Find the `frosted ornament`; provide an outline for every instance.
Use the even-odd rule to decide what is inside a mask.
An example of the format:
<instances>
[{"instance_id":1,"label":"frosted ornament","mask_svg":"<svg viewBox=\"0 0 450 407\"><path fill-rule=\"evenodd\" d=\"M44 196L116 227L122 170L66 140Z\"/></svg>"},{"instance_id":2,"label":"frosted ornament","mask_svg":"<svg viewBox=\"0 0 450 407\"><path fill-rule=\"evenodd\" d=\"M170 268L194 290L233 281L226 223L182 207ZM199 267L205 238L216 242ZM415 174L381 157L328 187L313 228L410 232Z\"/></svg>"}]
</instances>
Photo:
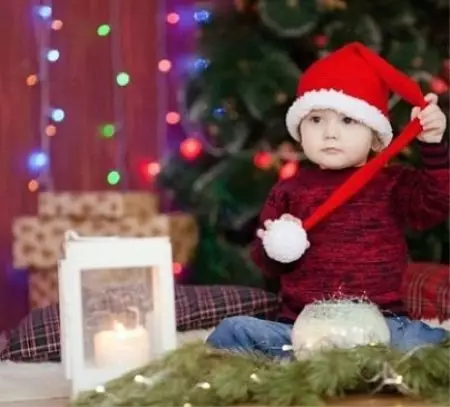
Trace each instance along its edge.
<instances>
[{"instance_id":1,"label":"frosted ornament","mask_svg":"<svg viewBox=\"0 0 450 407\"><path fill-rule=\"evenodd\" d=\"M283 219L278 219L273 221L262 240L263 246L267 255L272 259L282 263L290 263L301 258L310 245L308 241L306 231L299 222Z\"/></svg>"},{"instance_id":2,"label":"frosted ornament","mask_svg":"<svg viewBox=\"0 0 450 407\"><path fill-rule=\"evenodd\" d=\"M352 300L331 300L317 302L307 305L296 319L292 332L292 347L297 359L301 360L307 358L316 352L333 348L350 349L355 347L379 344L388 345L390 341L390 330L382 313L375 304L368 302L356 302Z\"/></svg>"}]
</instances>

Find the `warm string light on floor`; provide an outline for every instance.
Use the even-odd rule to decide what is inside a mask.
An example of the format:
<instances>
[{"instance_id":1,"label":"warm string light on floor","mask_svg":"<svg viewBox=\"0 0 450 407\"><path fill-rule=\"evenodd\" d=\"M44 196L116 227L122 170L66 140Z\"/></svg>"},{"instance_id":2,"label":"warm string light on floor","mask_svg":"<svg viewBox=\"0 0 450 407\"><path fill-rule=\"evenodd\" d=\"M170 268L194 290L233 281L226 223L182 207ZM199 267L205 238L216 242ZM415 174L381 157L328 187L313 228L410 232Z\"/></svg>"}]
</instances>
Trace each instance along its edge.
<instances>
[{"instance_id":1,"label":"warm string light on floor","mask_svg":"<svg viewBox=\"0 0 450 407\"><path fill-rule=\"evenodd\" d=\"M38 67L36 73L30 73L25 80L26 85L30 87L30 91L37 91L40 93L39 114L39 147L28 156L27 166L33 178L28 183L28 188L30 192L35 192L41 189L52 190L53 186L50 152L51 138L57 134L57 128L55 124L64 120L65 114L62 109L51 105L49 65L58 61L60 57L60 51L51 47L51 36L52 32L61 30L63 26L63 21L53 18L52 0L47 0L41 3L37 2L31 8L34 33L38 47L37 53Z\"/></svg>"},{"instance_id":2,"label":"warm string light on floor","mask_svg":"<svg viewBox=\"0 0 450 407\"><path fill-rule=\"evenodd\" d=\"M407 396L415 397L417 395L406 383L403 376L396 371L396 367L392 364L384 361L379 372L370 379L362 377L362 380L367 383L373 383L376 387L372 390L371 394L375 395L381 391L387 386L395 388L398 392ZM139 385L144 385L150 387L156 385L159 381L164 380L169 372L163 371L148 377L138 374L133 377L133 382ZM207 381L200 381L193 386L191 390L187 392L184 403L181 405L184 407L194 407L189 396L191 392L197 389L204 391L210 391L212 387L211 383ZM123 402L112 392L108 392L105 386L101 385L94 390L98 394L103 394L105 398L113 403L119 403ZM419 351L431 345L422 345L414 348L405 354L398 364L402 363L414 356ZM265 386L269 385L263 381L256 371L249 375L248 380L257 385ZM283 351L292 351L292 345L288 344L283 346ZM376 343L370 346L377 346Z\"/></svg>"}]
</instances>

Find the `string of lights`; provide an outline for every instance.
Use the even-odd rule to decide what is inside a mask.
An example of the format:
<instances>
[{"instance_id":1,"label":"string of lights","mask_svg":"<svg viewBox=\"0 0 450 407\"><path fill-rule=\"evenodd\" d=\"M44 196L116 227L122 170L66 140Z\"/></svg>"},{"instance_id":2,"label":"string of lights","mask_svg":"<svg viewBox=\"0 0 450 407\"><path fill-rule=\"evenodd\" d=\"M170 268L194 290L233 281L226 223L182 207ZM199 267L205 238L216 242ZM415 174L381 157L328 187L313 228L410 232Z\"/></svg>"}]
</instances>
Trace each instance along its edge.
<instances>
[{"instance_id":1,"label":"string of lights","mask_svg":"<svg viewBox=\"0 0 450 407\"><path fill-rule=\"evenodd\" d=\"M109 22L103 23L97 26L96 32L98 36L102 38L109 37L113 77L114 79L112 96L113 108L113 117L111 122L102 124L99 129L100 135L106 139L114 139L116 147L116 153L113 167L106 175L106 183L112 186L120 184L123 190L128 189L128 178L126 170L126 157L125 153L127 136L125 130L124 105L124 97L121 89L129 84L131 80L130 75L124 70L121 51L120 28L120 15L119 0L110 0L109 5Z\"/></svg>"},{"instance_id":2,"label":"string of lights","mask_svg":"<svg viewBox=\"0 0 450 407\"><path fill-rule=\"evenodd\" d=\"M61 30L64 22L53 18L52 0L37 0L33 7L33 23L38 49L38 72L27 75L26 84L30 87L35 87L40 93L39 134L39 146L29 154L27 164L31 177L27 188L32 192L39 190L54 190L50 156L51 140L57 133L57 124L64 120L65 114L63 109L52 104L50 89L51 78L49 72L49 66L60 59L60 51L51 47L51 35L53 31ZM158 153L163 157L169 148L170 129L181 124L182 115L178 106L169 101L167 83L169 79L168 74L174 71L182 72L184 68L198 71L207 68L207 61L200 57L181 55L172 61L167 52L167 33L178 28L182 34L182 27L200 25L209 21L212 13L199 5L169 12L165 0L159 0L159 15L166 16L158 22L158 67L159 75L166 75L165 79L157 79L160 110L157 117ZM117 148L114 165L106 175L106 183L112 186L120 184L123 189L127 190L126 157L126 140L123 93L120 89L130 84L131 77L124 69L121 54L119 0L110 0L110 21L99 24L95 30L99 37L110 37L112 67L114 80L113 99L113 117L111 122L100 124L99 134L106 139L114 139ZM184 130L187 135L179 144L180 153L186 160L193 160L199 156L203 150L203 143L193 135L194 131L188 127ZM143 170L145 178L150 182L162 171L159 159L147 163Z\"/></svg>"},{"instance_id":3,"label":"string of lights","mask_svg":"<svg viewBox=\"0 0 450 407\"><path fill-rule=\"evenodd\" d=\"M38 46L38 67L37 72L29 75L26 79L26 84L30 87L36 87L40 92L39 115L39 148L29 154L28 161L28 168L33 178L28 182L28 189L32 192L42 189L53 190L53 181L50 158L51 138L56 135L57 129L55 123L59 123L64 119L65 113L61 108L51 106L49 65L59 60L60 55L60 51L51 47L51 32L61 30L63 24L61 20L53 20L52 0L46 0L40 3L36 2L32 8L32 16L34 32Z\"/></svg>"},{"instance_id":4,"label":"string of lights","mask_svg":"<svg viewBox=\"0 0 450 407\"><path fill-rule=\"evenodd\" d=\"M182 34L182 29L208 22L212 13L198 4L193 7L169 9L170 7L165 0L159 0L159 15L165 16L164 21L160 20L158 24L158 68L159 74L167 76L162 78L158 77L158 107L159 105L157 121L158 149L161 157L169 156L171 148L169 140L173 135L171 129L182 124L182 113L179 106L174 103L168 95L171 91L169 83L175 83L177 74L186 70L201 70L207 68L207 62L204 58L178 55L172 59L168 51L168 36L175 33ZM188 160L193 160L199 156L203 149L201 141L192 134L197 132L191 126L187 125L183 127L188 136L181 141L178 148L182 156ZM161 171L161 165L159 161L151 161L144 166L143 173L150 183ZM168 76L172 73L172 77Z\"/></svg>"},{"instance_id":5,"label":"string of lights","mask_svg":"<svg viewBox=\"0 0 450 407\"><path fill-rule=\"evenodd\" d=\"M166 0L158 0L157 21L157 40L156 44L157 48L158 68L158 76L156 80L157 85L158 105L165 107L168 105L168 96L167 77L160 77L160 73L164 75L170 72L172 65L171 61L167 57L167 23L160 17L166 15L167 4ZM157 111L157 117L156 132L158 140L158 153L160 157L164 157L167 153L169 147L166 136L165 109L158 108ZM159 174L161 170L161 165L156 161L152 161L147 165L146 172L146 177L151 179Z\"/></svg>"},{"instance_id":6,"label":"string of lights","mask_svg":"<svg viewBox=\"0 0 450 407\"><path fill-rule=\"evenodd\" d=\"M128 175L126 169L126 144L127 136L125 127L124 108L124 98L121 88L128 85L130 81L130 75L123 71L123 65L121 48L120 15L120 0L110 0L109 7L110 18L112 27L111 34L111 43L110 47L111 53L112 69L115 76L115 85L113 88L113 109L116 144L115 168L107 174L107 180L108 184L113 185L120 184L122 189L126 190L128 186Z\"/></svg>"}]
</instances>

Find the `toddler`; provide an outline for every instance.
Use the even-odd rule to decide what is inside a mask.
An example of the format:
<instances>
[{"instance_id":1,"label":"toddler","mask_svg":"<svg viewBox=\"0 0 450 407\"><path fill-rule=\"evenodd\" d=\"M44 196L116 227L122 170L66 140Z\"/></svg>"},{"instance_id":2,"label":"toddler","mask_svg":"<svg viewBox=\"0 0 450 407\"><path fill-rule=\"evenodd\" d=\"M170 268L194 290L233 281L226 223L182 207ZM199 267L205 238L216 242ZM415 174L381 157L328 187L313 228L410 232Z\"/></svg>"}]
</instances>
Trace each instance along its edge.
<instances>
[{"instance_id":1,"label":"toddler","mask_svg":"<svg viewBox=\"0 0 450 407\"><path fill-rule=\"evenodd\" d=\"M303 168L295 177L278 182L271 191L260 216L261 226L251 250L252 258L267 277L280 279L281 307L277 322L241 316L224 319L207 339L208 343L217 348L260 352L270 357L288 357L285 345L291 344L292 325L306 304L335 296L364 297L378 305L384 314L391 333L391 347L405 351L422 344L442 342L446 335L446 330L431 327L419 321L410 320L404 308L401 293L402 276L407 266L408 254L404 235L405 227L423 231L440 223L449 217L449 180L447 144L443 139L447 119L437 104L437 96L431 93L424 98L429 104L424 108L423 97L416 98L409 88L414 85L411 80L361 44L353 43L319 60L304 73L299 83L297 99L288 111L286 121L291 136L300 142L305 155L314 164L313 168ZM392 90L414 105L411 116L420 120L422 131L417 140L423 168L416 169L399 166L386 166L361 190L319 224L309 231L303 257L288 262L271 254L266 245L271 233L274 220L282 219L302 228L302 222L360 167L365 165L371 152L380 152L391 143L392 130L388 117L388 95Z\"/></svg>"}]
</instances>

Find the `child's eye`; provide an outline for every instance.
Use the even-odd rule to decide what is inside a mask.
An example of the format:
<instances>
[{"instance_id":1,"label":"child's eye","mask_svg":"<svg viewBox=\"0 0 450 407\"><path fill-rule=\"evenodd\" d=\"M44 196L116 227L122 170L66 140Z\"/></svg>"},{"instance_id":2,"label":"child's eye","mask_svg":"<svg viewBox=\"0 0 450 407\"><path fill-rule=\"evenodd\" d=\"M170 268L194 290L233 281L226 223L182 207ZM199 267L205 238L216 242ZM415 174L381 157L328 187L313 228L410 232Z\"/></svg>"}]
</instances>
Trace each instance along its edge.
<instances>
[{"instance_id":1,"label":"child's eye","mask_svg":"<svg viewBox=\"0 0 450 407\"><path fill-rule=\"evenodd\" d=\"M357 122L353 119L347 116L346 116L342 118L342 121L346 124L352 124Z\"/></svg>"},{"instance_id":2,"label":"child's eye","mask_svg":"<svg viewBox=\"0 0 450 407\"><path fill-rule=\"evenodd\" d=\"M316 115L312 115L314 116L310 116L309 120L314 123L320 123L321 119L321 117Z\"/></svg>"}]
</instances>

